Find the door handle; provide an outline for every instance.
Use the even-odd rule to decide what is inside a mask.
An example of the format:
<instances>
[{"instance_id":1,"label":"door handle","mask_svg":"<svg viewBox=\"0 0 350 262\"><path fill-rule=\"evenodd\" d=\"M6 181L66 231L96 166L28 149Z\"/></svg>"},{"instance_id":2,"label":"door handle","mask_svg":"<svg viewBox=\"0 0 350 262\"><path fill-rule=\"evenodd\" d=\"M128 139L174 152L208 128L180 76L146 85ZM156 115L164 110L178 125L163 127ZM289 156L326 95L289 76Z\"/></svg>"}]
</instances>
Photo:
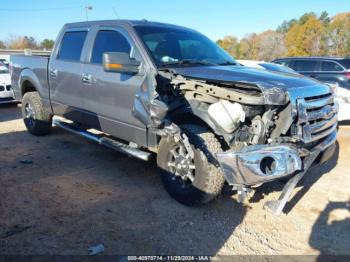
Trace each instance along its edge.
<instances>
[{"instance_id":1,"label":"door handle","mask_svg":"<svg viewBox=\"0 0 350 262\"><path fill-rule=\"evenodd\" d=\"M82 74L82 82L85 84L91 84L92 82L92 75L90 74Z\"/></svg>"},{"instance_id":2,"label":"door handle","mask_svg":"<svg viewBox=\"0 0 350 262\"><path fill-rule=\"evenodd\" d=\"M52 78L56 78L58 73L58 70L56 69L51 69L49 75L50 73L50 77Z\"/></svg>"},{"instance_id":3,"label":"door handle","mask_svg":"<svg viewBox=\"0 0 350 262\"><path fill-rule=\"evenodd\" d=\"M310 76L311 78L315 78L319 76L316 74L311 74Z\"/></svg>"}]
</instances>

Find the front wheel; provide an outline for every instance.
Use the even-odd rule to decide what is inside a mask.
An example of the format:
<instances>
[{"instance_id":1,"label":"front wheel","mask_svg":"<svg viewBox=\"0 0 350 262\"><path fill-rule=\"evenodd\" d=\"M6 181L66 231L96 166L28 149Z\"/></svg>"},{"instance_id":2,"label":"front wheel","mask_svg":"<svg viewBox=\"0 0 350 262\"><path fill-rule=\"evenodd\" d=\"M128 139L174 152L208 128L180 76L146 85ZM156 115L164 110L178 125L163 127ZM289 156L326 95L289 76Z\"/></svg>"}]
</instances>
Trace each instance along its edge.
<instances>
[{"instance_id":1,"label":"front wheel","mask_svg":"<svg viewBox=\"0 0 350 262\"><path fill-rule=\"evenodd\" d=\"M52 126L52 115L46 110L42 104L39 94L36 92L29 92L24 94L22 102L22 114L25 125L28 131L32 134L38 136L42 136L50 133Z\"/></svg>"},{"instance_id":2,"label":"front wheel","mask_svg":"<svg viewBox=\"0 0 350 262\"><path fill-rule=\"evenodd\" d=\"M191 147L194 153L192 158L182 141L177 142L171 137L166 137L162 138L159 145L159 149L157 157L157 163L160 169L160 175L165 188L174 199L183 204L191 206L203 204L208 202L216 197L221 191L224 184L225 180L215 156L216 153L222 152L221 146L214 134L204 127L196 125L182 125L181 130L187 135Z\"/></svg>"}]
</instances>

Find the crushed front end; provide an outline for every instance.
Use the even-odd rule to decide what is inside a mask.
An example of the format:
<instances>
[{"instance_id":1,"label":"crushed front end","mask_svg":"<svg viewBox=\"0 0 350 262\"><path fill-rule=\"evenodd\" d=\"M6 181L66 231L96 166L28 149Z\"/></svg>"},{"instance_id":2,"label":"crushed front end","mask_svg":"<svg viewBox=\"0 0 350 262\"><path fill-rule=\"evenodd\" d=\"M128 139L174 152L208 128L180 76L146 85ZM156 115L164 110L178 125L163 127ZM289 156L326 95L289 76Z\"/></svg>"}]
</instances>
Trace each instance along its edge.
<instances>
[{"instance_id":1,"label":"crushed front end","mask_svg":"<svg viewBox=\"0 0 350 262\"><path fill-rule=\"evenodd\" d=\"M335 142L337 122L337 109L332 92L327 86L320 85L311 87L291 89L287 91L288 101L288 106L278 114L276 114L275 125L269 138L266 144L261 145L247 145L240 150L231 150L218 154L218 158L228 182L233 185L253 185L266 182L293 174L309 168L303 164L305 159L317 149L320 154Z\"/></svg>"},{"instance_id":2,"label":"crushed front end","mask_svg":"<svg viewBox=\"0 0 350 262\"><path fill-rule=\"evenodd\" d=\"M223 152L216 155L227 182L237 190L242 201L250 187L278 179L290 176L291 178L285 187L279 200L267 205L277 214L281 212L297 183L314 162L320 161L325 162L332 156L336 139L337 125L337 107L332 89L328 86L315 82L311 85L296 87L281 86L258 82L213 81L206 79L191 79L181 76L177 76L172 79L172 84L186 99L194 114L205 122L225 141L229 148Z\"/></svg>"}]
</instances>

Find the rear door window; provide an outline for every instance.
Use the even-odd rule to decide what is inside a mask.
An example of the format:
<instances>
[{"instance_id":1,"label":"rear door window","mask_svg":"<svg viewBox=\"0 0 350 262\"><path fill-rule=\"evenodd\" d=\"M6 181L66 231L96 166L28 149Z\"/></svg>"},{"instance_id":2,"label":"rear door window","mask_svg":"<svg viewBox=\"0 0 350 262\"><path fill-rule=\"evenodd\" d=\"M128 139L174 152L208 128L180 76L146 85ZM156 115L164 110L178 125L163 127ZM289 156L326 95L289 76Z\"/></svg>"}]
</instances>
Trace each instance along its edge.
<instances>
[{"instance_id":1,"label":"rear door window","mask_svg":"<svg viewBox=\"0 0 350 262\"><path fill-rule=\"evenodd\" d=\"M344 70L340 65L334 62L330 61L322 61L321 64L321 71L329 72L342 71Z\"/></svg>"},{"instance_id":2,"label":"rear door window","mask_svg":"<svg viewBox=\"0 0 350 262\"><path fill-rule=\"evenodd\" d=\"M111 30L102 30L97 33L94 44L91 57L91 63L96 64L102 64L103 54L103 53L108 52L123 52L130 53L131 51L131 46L125 36L121 33L117 31Z\"/></svg>"},{"instance_id":3,"label":"rear door window","mask_svg":"<svg viewBox=\"0 0 350 262\"><path fill-rule=\"evenodd\" d=\"M299 72L311 72L316 71L316 67L318 62L317 61L307 60L298 60L294 61L293 69Z\"/></svg>"},{"instance_id":4,"label":"rear door window","mask_svg":"<svg viewBox=\"0 0 350 262\"><path fill-rule=\"evenodd\" d=\"M57 57L57 59L62 60L76 61L80 61L80 59L85 40L87 35L87 31L74 31L70 32L66 32L63 37Z\"/></svg>"},{"instance_id":5,"label":"rear door window","mask_svg":"<svg viewBox=\"0 0 350 262\"><path fill-rule=\"evenodd\" d=\"M350 69L350 59L344 59L342 61L341 59L341 63L343 64L343 67L344 65L346 69Z\"/></svg>"}]
</instances>

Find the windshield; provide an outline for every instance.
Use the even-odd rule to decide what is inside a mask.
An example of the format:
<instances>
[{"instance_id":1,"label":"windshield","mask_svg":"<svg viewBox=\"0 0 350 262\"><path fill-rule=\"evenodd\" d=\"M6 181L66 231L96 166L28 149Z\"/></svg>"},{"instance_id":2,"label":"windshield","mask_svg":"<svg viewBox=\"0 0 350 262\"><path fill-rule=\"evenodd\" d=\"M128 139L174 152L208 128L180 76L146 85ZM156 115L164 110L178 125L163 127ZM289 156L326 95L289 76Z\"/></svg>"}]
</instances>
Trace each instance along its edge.
<instances>
[{"instance_id":1,"label":"windshield","mask_svg":"<svg viewBox=\"0 0 350 262\"><path fill-rule=\"evenodd\" d=\"M0 64L0 74L5 74L9 73L9 71L7 67L3 64Z\"/></svg>"},{"instance_id":2,"label":"windshield","mask_svg":"<svg viewBox=\"0 0 350 262\"><path fill-rule=\"evenodd\" d=\"M235 60L216 44L203 35L191 30L181 29L168 27L148 26L135 26L136 31L147 48L158 67L193 65L236 65Z\"/></svg>"}]
</instances>

